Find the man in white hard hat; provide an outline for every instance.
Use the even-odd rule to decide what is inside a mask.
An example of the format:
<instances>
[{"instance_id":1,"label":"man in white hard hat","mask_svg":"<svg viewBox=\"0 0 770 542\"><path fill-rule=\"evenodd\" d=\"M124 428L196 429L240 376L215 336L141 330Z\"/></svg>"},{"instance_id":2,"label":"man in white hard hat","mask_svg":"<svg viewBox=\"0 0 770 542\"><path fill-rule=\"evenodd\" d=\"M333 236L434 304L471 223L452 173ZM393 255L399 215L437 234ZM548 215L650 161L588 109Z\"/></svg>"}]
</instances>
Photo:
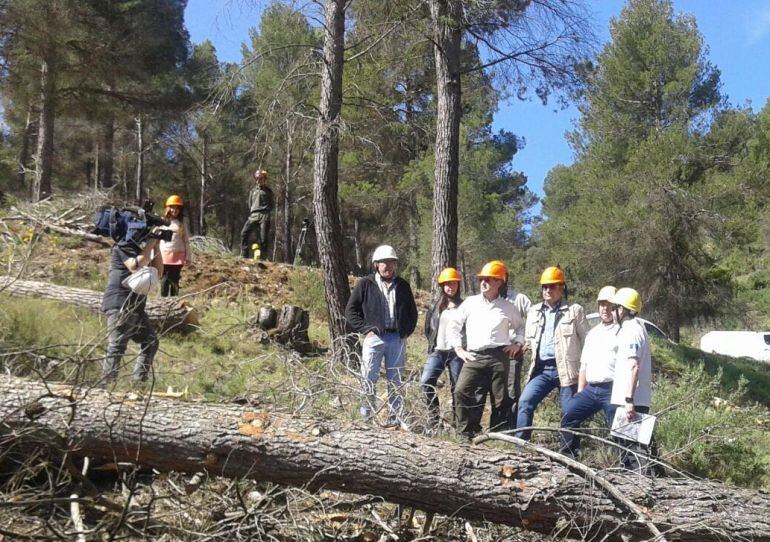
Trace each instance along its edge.
<instances>
[{"instance_id":1,"label":"man in white hard hat","mask_svg":"<svg viewBox=\"0 0 770 542\"><path fill-rule=\"evenodd\" d=\"M581 355L578 382L578 392L570 401L562 419L561 427L570 430L578 429L581 424L602 409L609 427L612 422L615 410L611 403L611 396L615 371L618 326L613 317L613 301L616 291L615 286L604 286L598 293L597 300L600 323L588 332ZM579 437L572 433L566 432L561 435L562 453L575 457L579 455Z\"/></svg>"},{"instance_id":2,"label":"man in white hard hat","mask_svg":"<svg viewBox=\"0 0 770 542\"><path fill-rule=\"evenodd\" d=\"M361 369L362 384L360 413L365 421L371 420L377 411L375 387L379 377L380 367L384 358L388 385L388 426L400 426L403 430L408 427L403 417L402 406L401 376L404 369L406 354L406 340L413 332L416 326L418 314L413 294L408 283L397 276L398 258L394 249L388 245L381 245L375 250L372 258L374 273L361 278L356 284L347 305L345 313L347 322L352 331L364 335Z\"/></svg>"}]
</instances>

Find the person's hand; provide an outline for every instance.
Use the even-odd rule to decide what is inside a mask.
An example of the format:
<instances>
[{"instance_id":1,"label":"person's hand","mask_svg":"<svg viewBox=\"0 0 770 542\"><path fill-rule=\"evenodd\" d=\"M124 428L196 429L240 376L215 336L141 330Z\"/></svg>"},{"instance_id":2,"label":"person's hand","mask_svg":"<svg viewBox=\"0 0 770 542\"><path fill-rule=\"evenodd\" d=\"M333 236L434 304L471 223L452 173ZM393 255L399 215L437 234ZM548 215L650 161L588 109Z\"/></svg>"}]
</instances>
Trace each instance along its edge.
<instances>
[{"instance_id":1,"label":"person's hand","mask_svg":"<svg viewBox=\"0 0 770 542\"><path fill-rule=\"evenodd\" d=\"M368 339L372 337L376 336L376 333L372 330L365 335L365 339Z\"/></svg>"},{"instance_id":2,"label":"person's hand","mask_svg":"<svg viewBox=\"0 0 770 542\"><path fill-rule=\"evenodd\" d=\"M465 362L470 362L476 360L476 354L468 351L462 348L456 348L455 351L458 357L459 357Z\"/></svg>"},{"instance_id":3,"label":"person's hand","mask_svg":"<svg viewBox=\"0 0 770 542\"><path fill-rule=\"evenodd\" d=\"M636 413L634 404L629 404L628 402L625 406L625 410L626 416L628 421L632 421L636 418Z\"/></svg>"},{"instance_id":4,"label":"person's hand","mask_svg":"<svg viewBox=\"0 0 770 542\"><path fill-rule=\"evenodd\" d=\"M514 343L514 344L504 347L503 350L507 355L509 358L513 358L521 349L521 345L517 343Z\"/></svg>"}]
</instances>

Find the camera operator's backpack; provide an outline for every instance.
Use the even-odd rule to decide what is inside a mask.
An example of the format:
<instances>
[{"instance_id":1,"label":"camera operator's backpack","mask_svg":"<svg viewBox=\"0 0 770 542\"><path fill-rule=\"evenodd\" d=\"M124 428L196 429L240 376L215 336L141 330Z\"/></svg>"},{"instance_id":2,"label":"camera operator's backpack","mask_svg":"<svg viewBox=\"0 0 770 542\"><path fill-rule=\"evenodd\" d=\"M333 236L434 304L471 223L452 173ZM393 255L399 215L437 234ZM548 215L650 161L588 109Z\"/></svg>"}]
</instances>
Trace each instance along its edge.
<instances>
[{"instance_id":1,"label":"camera operator's backpack","mask_svg":"<svg viewBox=\"0 0 770 542\"><path fill-rule=\"evenodd\" d=\"M112 238L115 242L130 241L141 242L147 231L147 223L145 219L137 214L127 210L121 210L113 206L104 206L97 210L94 216L94 226L93 233L106 237Z\"/></svg>"}]
</instances>

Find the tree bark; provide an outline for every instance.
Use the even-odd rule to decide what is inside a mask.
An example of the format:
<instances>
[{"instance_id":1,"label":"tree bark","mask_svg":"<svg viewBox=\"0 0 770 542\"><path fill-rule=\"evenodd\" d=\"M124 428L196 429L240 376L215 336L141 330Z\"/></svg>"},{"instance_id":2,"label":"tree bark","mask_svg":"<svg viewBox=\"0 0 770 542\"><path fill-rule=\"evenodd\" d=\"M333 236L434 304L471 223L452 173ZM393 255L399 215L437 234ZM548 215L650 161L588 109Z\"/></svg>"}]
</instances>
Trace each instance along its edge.
<instances>
[{"instance_id":1,"label":"tree bark","mask_svg":"<svg viewBox=\"0 0 770 542\"><path fill-rule=\"evenodd\" d=\"M324 279L330 335L333 351L346 330L344 311L350 292L344 262L342 243L342 230L339 218L338 185L339 124L342 101L342 86L345 19L345 0L326 0L324 6L325 13L323 63L321 94L315 140L313 203L318 254Z\"/></svg>"},{"instance_id":2,"label":"tree bark","mask_svg":"<svg viewBox=\"0 0 770 542\"><path fill-rule=\"evenodd\" d=\"M41 64L41 98L37 148L35 160L36 172L32 198L36 202L51 196L52 186L52 172L54 152L55 101L56 77L54 63L43 60Z\"/></svg>"},{"instance_id":3,"label":"tree bark","mask_svg":"<svg viewBox=\"0 0 770 542\"><path fill-rule=\"evenodd\" d=\"M28 169L28 165L30 156L30 145L34 124L33 120L34 108L32 104L29 104L27 108L27 113L24 131L22 135L18 161L19 169L17 178L19 187L22 190L26 189L26 173Z\"/></svg>"},{"instance_id":4,"label":"tree bark","mask_svg":"<svg viewBox=\"0 0 770 542\"><path fill-rule=\"evenodd\" d=\"M208 170L207 143L207 138L205 134L201 134L202 149L201 162L200 192L199 211L199 215L198 234L202 236L205 235L205 201Z\"/></svg>"},{"instance_id":5,"label":"tree bark","mask_svg":"<svg viewBox=\"0 0 770 542\"><path fill-rule=\"evenodd\" d=\"M460 0L429 0L433 29L434 53L436 66L437 100L433 210L432 285L436 290L438 274L446 266L456 267L457 253L458 218L457 214L459 166L459 133L461 114L460 48L462 31L461 26L462 6Z\"/></svg>"},{"instance_id":6,"label":"tree bark","mask_svg":"<svg viewBox=\"0 0 770 542\"><path fill-rule=\"evenodd\" d=\"M86 308L96 313L100 313L103 293L91 290L67 287L48 283L35 281L17 280L11 277L0 277L0 292L20 297L33 297L51 299L61 302ZM188 332L194 330L198 322L196 311L183 301L163 298L148 300L146 307L147 314L154 327L162 331L170 330Z\"/></svg>"},{"instance_id":7,"label":"tree bark","mask_svg":"<svg viewBox=\"0 0 770 542\"><path fill-rule=\"evenodd\" d=\"M161 471L200 472L234 478L250 478L279 484L381 496L385 500L435 513L472 520L485 520L545 533L589 539L650 540L649 526L637 519L624 503L562 464L543 455L519 448L503 450L436 440L405 432L376 429L360 424L303 418L235 405L196 403L150 397L139 402L103 391L4 376L0 378L0 431L31 439L42 434L66 446L71 455L109 462L128 461ZM667 478L652 479L620 473L603 473L625 498L635 503L668 540L695 541L739 540L770 541L770 494L728 487L714 482Z\"/></svg>"},{"instance_id":8,"label":"tree bark","mask_svg":"<svg viewBox=\"0 0 770 542\"><path fill-rule=\"evenodd\" d=\"M287 117L286 124L286 137L285 168L282 194L283 206L282 220L283 236L283 246L284 252L283 261L286 263L292 263L294 254L292 239L291 228L293 220L291 203L292 201L291 178L293 163L293 156L292 151L294 127Z\"/></svg>"},{"instance_id":9,"label":"tree bark","mask_svg":"<svg viewBox=\"0 0 770 542\"><path fill-rule=\"evenodd\" d=\"M144 140L143 136L144 129L142 116L138 115L135 120L136 126L137 150L135 197L135 200L138 205L142 204L144 200Z\"/></svg>"},{"instance_id":10,"label":"tree bark","mask_svg":"<svg viewBox=\"0 0 770 542\"><path fill-rule=\"evenodd\" d=\"M108 189L112 188L114 184L113 180L114 158L114 137L115 133L114 118L110 117L102 128L102 140L100 160L99 182L101 189Z\"/></svg>"}]
</instances>

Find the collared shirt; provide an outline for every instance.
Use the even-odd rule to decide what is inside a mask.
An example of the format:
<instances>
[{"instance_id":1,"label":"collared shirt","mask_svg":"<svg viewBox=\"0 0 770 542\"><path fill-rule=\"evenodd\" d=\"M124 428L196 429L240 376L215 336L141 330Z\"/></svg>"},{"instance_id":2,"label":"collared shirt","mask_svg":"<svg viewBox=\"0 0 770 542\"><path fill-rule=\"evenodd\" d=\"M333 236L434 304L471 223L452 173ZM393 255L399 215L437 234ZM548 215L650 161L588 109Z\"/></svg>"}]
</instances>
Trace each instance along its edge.
<instances>
[{"instance_id":1,"label":"collared shirt","mask_svg":"<svg viewBox=\"0 0 770 542\"><path fill-rule=\"evenodd\" d=\"M623 321L617 335L618 350L611 399L611 404L624 405L631 376L631 368L634 362L638 359L638 375L636 387L633 391L634 406L650 406L651 398L651 391L652 363L649 339L644 325L635 318Z\"/></svg>"},{"instance_id":2,"label":"collared shirt","mask_svg":"<svg viewBox=\"0 0 770 542\"><path fill-rule=\"evenodd\" d=\"M452 346L449 339L449 328L453 320L457 313L457 305L450 303L441 313L439 320L439 326L436 337L436 343L435 350L442 351L452 350Z\"/></svg>"},{"instance_id":3,"label":"collared shirt","mask_svg":"<svg viewBox=\"0 0 770 542\"><path fill-rule=\"evenodd\" d=\"M397 324L395 316L395 307L396 303L395 292L395 280L391 280L390 283L386 283L381 277L379 273L375 273L375 280L385 300L384 306L385 312L385 319L384 321L386 329L397 329Z\"/></svg>"},{"instance_id":4,"label":"collared shirt","mask_svg":"<svg viewBox=\"0 0 770 542\"><path fill-rule=\"evenodd\" d=\"M516 309L509 300L499 297L492 301L487 301L482 293L468 298L456 309L457 313L449 328L449 342L453 348L462 347L462 329L464 324L466 332L467 349L471 351L477 351L500 346L508 346L515 342L523 343L524 336L518 336L516 330L523 326L523 322Z\"/></svg>"},{"instance_id":5,"label":"collared shirt","mask_svg":"<svg viewBox=\"0 0 770 542\"><path fill-rule=\"evenodd\" d=\"M542 360L556 359L555 344L555 330L558 320L561 315L559 309L561 305L561 299L555 307L551 307L546 303L543 304L544 321L544 326L539 344L539 358Z\"/></svg>"},{"instance_id":6,"label":"collared shirt","mask_svg":"<svg viewBox=\"0 0 770 542\"><path fill-rule=\"evenodd\" d=\"M507 298L514 306L517 310L522 322L522 326L515 331L518 337L525 338L525 327L527 314L532 304L531 300L525 295L513 289L508 292Z\"/></svg>"},{"instance_id":7,"label":"collared shirt","mask_svg":"<svg viewBox=\"0 0 770 542\"><path fill-rule=\"evenodd\" d=\"M592 384L612 382L614 378L617 350L617 338L618 326L613 322L609 324L600 323L588 332L581 355L580 370L584 372L587 382Z\"/></svg>"}]
</instances>

